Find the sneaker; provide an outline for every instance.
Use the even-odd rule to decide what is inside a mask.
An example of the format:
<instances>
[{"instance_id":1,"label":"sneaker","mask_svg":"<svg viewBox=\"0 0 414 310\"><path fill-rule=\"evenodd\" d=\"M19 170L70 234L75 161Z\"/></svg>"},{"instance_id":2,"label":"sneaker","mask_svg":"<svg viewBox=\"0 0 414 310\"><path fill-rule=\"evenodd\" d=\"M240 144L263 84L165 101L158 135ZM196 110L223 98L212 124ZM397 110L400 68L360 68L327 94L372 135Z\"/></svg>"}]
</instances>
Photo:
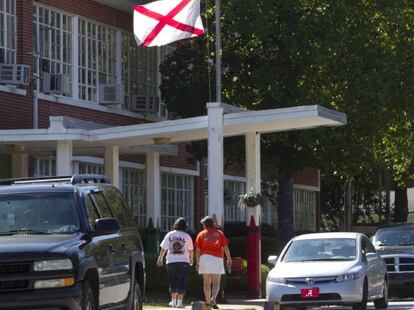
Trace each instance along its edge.
<instances>
[{"instance_id":1,"label":"sneaker","mask_svg":"<svg viewBox=\"0 0 414 310\"><path fill-rule=\"evenodd\" d=\"M170 301L169 304L170 307L176 307L176 304L172 301Z\"/></svg>"},{"instance_id":2,"label":"sneaker","mask_svg":"<svg viewBox=\"0 0 414 310\"><path fill-rule=\"evenodd\" d=\"M211 302L211 308L215 309L219 309L218 305L217 304L213 302L212 304Z\"/></svg>"}]
</instances>

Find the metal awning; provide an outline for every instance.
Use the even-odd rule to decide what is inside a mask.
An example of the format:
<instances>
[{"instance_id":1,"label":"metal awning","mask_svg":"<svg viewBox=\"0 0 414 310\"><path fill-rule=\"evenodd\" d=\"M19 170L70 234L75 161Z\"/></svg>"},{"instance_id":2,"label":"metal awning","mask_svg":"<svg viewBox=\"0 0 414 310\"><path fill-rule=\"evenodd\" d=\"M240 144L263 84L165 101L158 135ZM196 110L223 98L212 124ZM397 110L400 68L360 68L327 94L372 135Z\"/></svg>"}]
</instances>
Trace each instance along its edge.
<instances>
[{"instance_id":1,"label":"metal awning","mask_svg":"<svg viewBox=\"0 0 414 310\"><path fill-rule=\"evenodd\" d=\"M74 154L92 155L100 148L109 145L117 145L121 154L129 154L136 153L137 146L144 146L206 140L208 136L208 120L207 116L189 118L134 125L109 127L84 125L76 126L68 124L64 117L51 117L51 126L47 129L32 129L0 130L0 152L6 148L18 145L22 150L54 150L56 146L56 141L67 140L73 140ZM250 132L267 133L314 128L324 126L338 126L346 124L346 114L315 105L276 109L240 112L223 115L224 131L224 137L243 135Z\"/></svg>"}]
</instances>

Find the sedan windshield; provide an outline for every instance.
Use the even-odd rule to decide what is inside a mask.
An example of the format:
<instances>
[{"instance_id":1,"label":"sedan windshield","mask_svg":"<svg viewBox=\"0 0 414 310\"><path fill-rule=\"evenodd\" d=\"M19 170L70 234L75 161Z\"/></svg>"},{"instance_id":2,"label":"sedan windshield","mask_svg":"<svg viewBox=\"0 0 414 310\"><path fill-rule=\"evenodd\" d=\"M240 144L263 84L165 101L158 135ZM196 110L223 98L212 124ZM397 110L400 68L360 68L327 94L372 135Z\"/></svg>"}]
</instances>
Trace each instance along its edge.
<instances>
[{"instance_id":1,"label":"sedan windshield","mask_svg":"<svg viewBox=\"0 0 414 310\"><path fill-rule=\"evenodd\" d=\"M282 260L284 262L298 262L321 261L353 260L356 258L356 240L349 238L330 238L328 239L319 239L297 240L293 241L289 247Z\"/></svg>"},{"instance_id":2,"label":"sedan windshield","mask_svg":"<svg viewBox=\"0 0 414 310\"><path fill-rule=\"evenodd\" d=\"M18 194L0 195L0 235L9 235L17 233L45 234L54 233L62 234L69 233L73 233L79 231L80 223L73 194L69 193L29 193L27 194Z\"/></svg>"},{"instance_id":3,"label":"sedan windshield","mask_svg":"<svg viewBox=\"0 0 414 310\"><path fill-rule=\"evenodd\" d=\"M414 225L405 225L403 226L398 226L382 228L378 229L373 238L373 244L376 246L395 246L402 245L400 246L409 245L414 245Z\"/></svg>"}]
</instances>

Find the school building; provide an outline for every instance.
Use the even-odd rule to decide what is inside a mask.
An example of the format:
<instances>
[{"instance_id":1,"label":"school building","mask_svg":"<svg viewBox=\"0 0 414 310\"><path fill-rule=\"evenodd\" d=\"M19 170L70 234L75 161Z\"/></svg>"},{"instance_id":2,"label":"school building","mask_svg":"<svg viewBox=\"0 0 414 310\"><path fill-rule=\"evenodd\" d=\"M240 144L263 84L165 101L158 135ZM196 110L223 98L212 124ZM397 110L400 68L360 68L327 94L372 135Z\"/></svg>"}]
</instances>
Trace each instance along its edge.
<instances>
[{"instance_id":1,"label":"school building","mask_svg":"<svg viewBox=\"0 0 414 310\"><path fill-rule=\"evenodd\" d=\"M131 136L128 144L121 147L104 148L99 144L90 142L99 140L98 134L92 136L91 132L105 132L107 141L115 141L118 136L110 139L111 129L121 126L138 126L136 130L157 130L157 124L176 124L164 122L169 119L165 103L161 101L159 64L167 54L173 50L172 46L147 48L137 47L133 35L133 7L139 1L123 0L0 0L0 178L55 175L60 172L112 174L114 182L127 198L138 225L146 226L150 217L156 218L161 230L168 230L175 219L180 216L185 217L192 228L198 227L199 220L207 213L207 160L190 161L184 140L153 138L151 144L133 145ZM320 175L318 170L308 169L295 174L294 197L295 230L316 231L319 226L319 207ZM245 221L245 212L238 207L238 195L246 192L246 177L240 173L225 169L224 184L224 221ZM269 201L262 206L262 222L277 225L277 207ZM67 166L62 170L57 162L60 156L66 156ZM58 136L54 145L44 137ZM105 158L115 158L111 166L105 164Z\"/></svg>"}]
</instances>

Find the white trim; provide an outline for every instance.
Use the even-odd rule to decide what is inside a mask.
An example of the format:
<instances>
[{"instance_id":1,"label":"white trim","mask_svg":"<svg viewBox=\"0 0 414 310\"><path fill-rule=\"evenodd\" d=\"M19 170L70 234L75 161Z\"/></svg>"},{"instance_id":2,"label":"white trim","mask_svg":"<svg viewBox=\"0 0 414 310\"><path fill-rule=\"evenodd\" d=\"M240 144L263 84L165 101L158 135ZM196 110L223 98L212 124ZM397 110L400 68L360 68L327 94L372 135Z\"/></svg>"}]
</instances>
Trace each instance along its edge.
<instances>
[{"instance_id":1,"label":"white trim","mask_svg":"<svg viewBox=\"0 0 414 310\"><path fill-rule=\"evenodd\" d=\"M161 168L160 166L160 171L166 173L183 175L194 176L198 176L200 175L199 171L187 169L181 168L168 167L162 166Z\"/></svg>"},{"instance_id":2,"label":"white trim","mask_svg":"<svg viewBox=\"0 0 414 310\"><path fill-rule=\"evenodd\" d=\"M21 89L13 86L4 85L0 85L0 91L3 92L11 93L13 94L25 96L27 95L27 91L25 89Z\"/></svg>"},{"instance_id":3,"label":"white trim","mask_svg":"<svg viewBox=\"0 0 414 310\"><path fill-rule=\"evenodd\" d=\"M246 177L237 176L229 175L224 175L224 180L231 181L240 182L244 182L245 184L246 180Z\"/></svg>"},{"instance_id":4,"label":"white trim","mask_svg":"<svg viewBox=\"0 0 414 310\"><path fill-rule=\"evenodd\" d=\"M50 95L43 93L38 93L38 99L56 103L64 104L77 107L109 113L114 114L136 118L142 120L157 121L161 120L159 118L151 115L146 115L133 112L119 108L113 107L104 106L92 101L88 101L67 97L56 95Z\"/></svg>"},{"instance_id":5,"label":"white trim","mask_svg":"<svg viewBox=\"0 0 414 310\"><path fill-rule=\"evenodd\" d=\"M131 162L125 161L120 161L120 167L123 168L129 168L141 170L145 170L145 164Z\"/></svg>"},{"instance_id":6,"label":"white trim","mask_svg":"<svg viewBox=\"0 0 414 310\"><path fill-rule=\"evenodd\" d=\"M90 156L74 156L73 159L75 161L91 164L104 165L104 159L102 158ZM145 170L145 166L144 164L131 162L125 161L119 161L119 164L120 168L131 168L136 169Z\"/></svg>"},{"instance_id":7,"label":"white trim","mask_svg":"<svg viewBox=\"0 0 414 310\"><path fill-rule=\"evenodd\" d=\"M320 192L320 187L307 185L298 184L294 184L294 189L300 189L309 191Z\"/></svg>"},{"instance_id":8,"label":"white trim","mask_svg":"<svg viewBox=\"0 0 414 310\"><path fill-rule=\"evenodd\" d=\"M79 100L79 40L78 36L79 32L79 16L76 15L72 17L72 98L75 100Z\"/></svg>"}]
</instances>

